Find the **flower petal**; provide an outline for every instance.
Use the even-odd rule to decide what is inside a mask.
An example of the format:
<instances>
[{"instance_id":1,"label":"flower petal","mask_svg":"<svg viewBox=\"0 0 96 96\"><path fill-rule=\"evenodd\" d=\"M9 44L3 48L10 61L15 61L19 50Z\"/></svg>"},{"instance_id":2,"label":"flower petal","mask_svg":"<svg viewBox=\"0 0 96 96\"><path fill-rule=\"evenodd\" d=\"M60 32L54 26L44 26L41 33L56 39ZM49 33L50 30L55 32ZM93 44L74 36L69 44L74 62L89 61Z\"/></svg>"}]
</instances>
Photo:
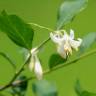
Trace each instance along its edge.
<instances>
[{"instance_id":1,"label":"flower petal","mask_svg":"<svg viewBox=\"0 0 96 96\"><path fill-rule=\"evenodd\" d=\"M79 46L81 45L82 41L82 39L78 38L78 41L74 40L70 40L71 47L75 49L77 51Z\"/></svg>"},{"instance_id":2,"label":"flower petal","mask_svg":"<svg viewBox=\"0 0 96 96\"><path fill-rule=\"evenodd\" d=\"M73 39L74 39L74 30L70 29L70 38Z\"/></svg>"},{"instance_id":3,"label":"flower petal","mask_svg":"<svg viewBox=\"0 0 96 96\"><path fill-rule=\"evenodd\" d=\"M41 80L43 75L43 71L39 60L37 56L35 56L36 62L35 61L34 71L38 80Z\"/></svg>"},{"instance_id":4,"label":"flower petal","mask_svg":"<svg viewBox=\"0 0 96 96\"><path fill-rule=\"evenodd\" d=\"M35 62L35 60L34 56L31 56L29 66L28 66L31 72L33 70Z\"/></svg>"},{"instance_id":5,"label":"flower petal","mask_svg":"<svg viewBox=\"0 0 96 96\"><path fill-rule=\"evenodd\" d=\"M61 44L57 46L57 51L60 55L61 57L66 59L66 52L64 50L64 46L65 45Z\"/></svg>"},{"instance_id":6,"label":"flower petal","mask_svg":"<svg viewBox=\"0 0 96 96\"><path fill-rule=\"evenodd\" d=\"M67 33L65 32L64 31L63 40L65 42L67 42L69 39L69 37Z\"/></svg>"},{"instance_id":7,"label":"flower petal","mask_svg":"<svg viewBox=\"0 0 96 96\"><path fill-rule=\"evenodd\" d=\"M53 34L51 31L50 36L50 37L53 42L58 44L59 43L63 40L62 39L59 35L60 34Z\"/></svg>"}]
</instances>

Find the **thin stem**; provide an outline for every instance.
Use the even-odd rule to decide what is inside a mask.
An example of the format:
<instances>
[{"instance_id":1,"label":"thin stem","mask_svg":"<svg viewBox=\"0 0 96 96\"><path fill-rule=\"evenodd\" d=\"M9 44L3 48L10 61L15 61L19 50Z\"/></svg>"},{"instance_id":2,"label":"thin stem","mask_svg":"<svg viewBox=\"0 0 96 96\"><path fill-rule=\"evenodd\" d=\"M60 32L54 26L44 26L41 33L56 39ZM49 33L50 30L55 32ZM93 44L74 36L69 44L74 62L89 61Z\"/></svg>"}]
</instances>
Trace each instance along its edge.
<instances>
[{"instance_id":1,"label":"thin stem","mask_svg":"<svg viewBox=\"0 0 96 96\"><path fill-rule=\"evenodd\" d=\"M91 55L96 54L96 49L92 51L80 56L81 57L78 57L75 59L71 61L64 63L63 65L59 65L51 69L47 69L46 72L45 70L43 74L45 75L57 70L58 69L69 66L70 65L74 64L78 61L83 59ZM13 82L5 86L0 88L0 92L1 91L9 87L17 85L29 80L37 78L35 77L37 76L33 76L26 79L27 80L22 80L18 82L18 81Z\"/></svg>"},{"instance_id":2,"label":"thin stem","mask_svg":"<svg viewBox=\"0 0 96 96\"><path fill-rule=\"evenodd\" d=\"M10 82L11 83L14 81L23 70L24 66L27 64L30 59L31 55L29 57L25 62L15 74L13 78Z\"/></svg>"},{"instance_id":3,"label":"thin stem","mask_svg":"<svg viewBox=\"0 0 96 96\"><path fill-rule=\"evenodd\" d=\"M31 54L29 57L25 62L15 74L11 81L6 85L0 88L0 92L1 91L11 86L9 85L13 85L12 84L15 80L20 74L23 70L25 65L27 64L31 56Z\"/></svg>"},{"instance_id":4,"label":"thin stem","mask_svg":"<svg viewBox=\"0 0 96 96\"><path fill-rule=\"evenodd\" d=\"M43 26L40 25L35 23L29 23L27 24L33 25L42 29L45 29L52 32L55 31L53 29Z\"/></svg>"},{"instance_id":5,"label":"thin stem","mask_svg":"<svg viewBox=\"0 0 96 96\"><path fill-rule=\"evenodd\" d=\"M45 45L50 39L50 37L49 37L39 45L36 50L41 49L39 48L43 47L43 45Z\"/></svg>"},{"instance_id":6,"label":"thin stem","mask_svg":"<svg viewBox=\"0 0 96 96\"><path fill-rule=\"evenodd\" d=\"M54 30L50 28L43 26L40 25L35 23L29 23L27 24L33 25L42 29L45 29L49 31L54 32ZM43 47L43 45L45 45L50 39L50 37L49 37L41 43L37 48L36 50L41 49L39 48Z\"/></svg>"},{"instance_id":7,"label":"thin stem","mask_svg":"<svg viewBox=\"0 0 96 96\"><path fill-rule=\"evenodd\" d=\"M0 55L3 57L12 65L13 69L16 69L16 66L14 62L13 63L13 59L12 61L9 56L6 54L2 52L0 52Z\"/></svg>"}]
</instances>

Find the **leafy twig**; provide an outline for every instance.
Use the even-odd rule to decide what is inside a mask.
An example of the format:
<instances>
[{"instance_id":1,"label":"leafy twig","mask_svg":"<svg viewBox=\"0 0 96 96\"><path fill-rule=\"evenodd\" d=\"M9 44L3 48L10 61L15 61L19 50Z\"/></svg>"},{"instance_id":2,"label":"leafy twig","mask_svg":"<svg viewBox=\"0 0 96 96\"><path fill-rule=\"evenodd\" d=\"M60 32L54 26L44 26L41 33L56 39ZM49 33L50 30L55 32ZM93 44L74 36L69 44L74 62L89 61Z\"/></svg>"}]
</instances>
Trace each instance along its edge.
<instances>
[{"instance_id":1,"label":"leafy twig","mask_svg":"<svg viewBox=\"0 0 96 96\"><path fill-rule=\"evenodd\" d=\"M20 74L23 70L25 65L27 64L31 56L31 52L30 55L30 56L26 62L25 60L25 62L15 74L11 81L6 85L0 88L0 91L5 89L11 86L12 86L12 85L15 80ZM39 25L35 23L30 23L28 24L33 25L37 27L51 31L54 31L52 29ZM37 48L36 50L40 49L41 47L47 43L50 39L50 37L47 38L49 39L47 39L40 44Z\"/></svg>"},{"instance_id":2,"label":"leafy twig","mask_svg":"<svg viewBox=\"0 0 96 96\"><path fill-rule=\"evenodd\" d=\"M80 56L81 57L78 57L75 59L71 61L64 63L66 64L60 65L59 65L51 69L52 70L49 69L45 71L44 72L43 74L45 75L50 73L58 69L69 66L70 65L74 64L78 61L87 57L91 55L96 54L96 49L92 51ZM34 79L37 77L33 76L31 77L30 77L25 80L18 81L18 80L11 83L0 88L0 92L1 91L9 87L18 85L19 84L24 83L24 82L29 80Z\"/></svg>"}]
</instances>

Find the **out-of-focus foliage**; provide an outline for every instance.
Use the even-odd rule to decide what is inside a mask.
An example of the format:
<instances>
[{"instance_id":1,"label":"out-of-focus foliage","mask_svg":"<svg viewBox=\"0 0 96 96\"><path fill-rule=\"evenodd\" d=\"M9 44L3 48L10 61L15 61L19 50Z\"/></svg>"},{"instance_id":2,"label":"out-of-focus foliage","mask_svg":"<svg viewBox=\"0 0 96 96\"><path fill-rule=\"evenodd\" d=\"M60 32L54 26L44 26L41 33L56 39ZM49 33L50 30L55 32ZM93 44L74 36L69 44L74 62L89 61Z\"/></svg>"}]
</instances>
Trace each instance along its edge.
<instances>
[{"instance_id":1,"label":"out-of-focus foliage","mask_svg":"<svg viewBox=\"0 0 96 96\"><path fill-rule=\"evenodd\" d=\"M63 28L62 27L71 21L72 21L75 16L84 9L85 9L85 8L87 4L88 0L64 0L64 1L61 5L59 9L58 18L57 23L57 27L56 25L57 29Z\"/></svg>"},{"instance_id":2,"label":"out-of-focus foliage","mask_svg":"<svg viewBox=\"0 0 96 96\"><path fill-rule=\"evenodd\" d=\"M83 39L83 41L80 47L80 54L82 54L90 47L91 47L92 44L96 43L96 32L90 32L90 33L86 35Z\"/></svg>"},{"instance_id":3,"label":"out-of-focus foliage","mask_svg":"<svg viewBox=\"0 0 96 96\"><path fill-rule=\"evenodd\" d=\"M33 83L32 88L36 96L58 96L57 90L55 85L45 80L41 80L39 81L35 81L37 82Z\"/></svg>"},{"instance_id":4,"label":"out-of-focus foliage","mask_svg":"<svg viewBox=\"0 0 96 96\"><path fill-rule=\"evenodd\" d=\"M96 96L96 93L89 92L82 88L80 84L79 80L77 80L75 88L75 90L78 96Z\"/></svg>"},{"instance_id":5,"label":"out-of-focus foliage","mask_svg":"<svg viewBox=\"0 0 96 96\"><path fill-rule=\"evenodd\" d=\"M16 95L21 96L25 96L26 95L27 85L28 85L28 81L26 81L22 83L17 85L14 84L14 87L13 85L10 91L9 91L13 96ZM17 79L18 81L16 82L19 82L27 79L26 78L25 76L22 76Z\"/></svg>"}]
</instances>

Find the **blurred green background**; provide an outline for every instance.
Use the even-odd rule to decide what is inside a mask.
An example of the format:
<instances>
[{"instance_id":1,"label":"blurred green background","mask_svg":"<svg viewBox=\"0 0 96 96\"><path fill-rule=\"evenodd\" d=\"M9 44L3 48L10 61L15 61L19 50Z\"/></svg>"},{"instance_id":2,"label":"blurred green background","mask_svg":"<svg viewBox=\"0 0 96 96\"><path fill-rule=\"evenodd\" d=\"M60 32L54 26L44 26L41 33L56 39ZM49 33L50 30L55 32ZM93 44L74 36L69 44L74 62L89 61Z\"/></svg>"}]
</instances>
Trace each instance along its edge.
<instances>
[{"instance_id":1,"label":"blurred green background","mask_svg":"<svg viewBox=\"0 0 96 96\"><path fill-rule=\"evenodd\" d=\"M81 84L83 88L91 92L92 92L96 93L96 54L91 56L90 56L80 61L75 64L69 66L65 68L62 68L49 74L43 77L46 79L50 81L55 83L57 87L59 94L59 96L76 96L76 94L74 90L75 82L77 78L79 79ZM65 0L0 0L0 12L4 9L10 14L15 14L21 17L27 22L33 22L50 28L54 29L56 23L57 17L57 13L60 3ZM96 0L89 0L89 2L87 8L82 12L78 15L76 17L72 23L66 26L66 30L67 28L69 30L71 28L75 30L76 37L82 37L88 33L91 32L96 32ZM21 50L20 52L20 47L19 47L10 40L6 35L1 32L0 33L0 51L8 53L13 59L16 63L18 69L21 63L23 63L23 58ZM4 85L4 84L8 83L14 74L15 71L14 71L10 65L4 58L0 56L0 85ZM42 64L44 67L45 70L48 66L48 60L52 53L54 53L56 50L55 46L53 43L49 42L42 50L40 53L40 57L42 61ZM48 37L49 33L50 32L44 29L40 29L36 27L33 26L33 27L35 31L35 35L34 39L33 46L34 47L39 44ZM32 82L34 81L30 81L28 85L26 96L34 96L32 92ZM33 74L27 69L23 74L28 75L26 76L30 76ZM11 96L7 91L1 92L6 96ZM96 45L93 45L88 51L92 50L92 49L96 48Z\"/></svg>"}]
</instances>

